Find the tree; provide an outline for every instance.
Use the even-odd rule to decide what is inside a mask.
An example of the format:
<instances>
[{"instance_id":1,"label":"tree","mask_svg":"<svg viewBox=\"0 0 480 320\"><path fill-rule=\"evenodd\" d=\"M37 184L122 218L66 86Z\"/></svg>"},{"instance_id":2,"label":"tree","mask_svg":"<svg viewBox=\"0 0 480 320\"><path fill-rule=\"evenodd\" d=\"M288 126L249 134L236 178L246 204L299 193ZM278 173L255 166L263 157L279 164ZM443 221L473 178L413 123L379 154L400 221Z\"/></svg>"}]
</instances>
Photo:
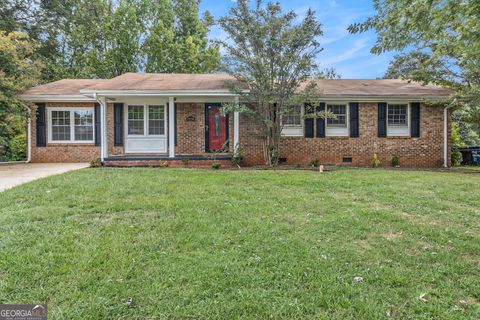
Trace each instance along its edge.
<instances>
[{"instance_id":1,"label":"tree","mask_svg":"<svg viewBox=\"0 0 480 320\"><path fill-rule=\"evenodd\" d=\"M430 62L430 55L424 52L420 51L413 51L403 55L395 55L393 59L390 63L388 68L383 78L386 79L411 79L416 77L416 72L424 69L426 64Z\"/></svg>"},{"instance_id":2,"label":"tree","mask_svg":"<svg viewBox=\"0 0 480 320\"><path fill-rule=\"evenodd\" d=\"M196 73L216 71L219 67L220 55L218 46L210 43L207 36L214 19L207 11L199 18L199 0L193 0L7 0L0 0L1 27L8 31L21 31L27 33L37 44L35 54L44 61L42 76L43 81L51 81L63 78L110 78L126 72L187 72Z\"/></svg>"},{"instance_id":3,"label":"tree","mask_svg":"<svg viewBox=\"0 0 480 320\"><path fill-rule=\"evenodd\" d=\"M458 92L449 102L460 106L469 115L463 119L470 119L473 127L479 127L480 117L480 2L476 0L374 0L374 6L377 12L374 16L361 23L356 23L349 26L349 31L353 33L365 32L371 29L375 30L377 34L377 41L371 51L376 54L393 50L403 51L402 55L397 57L390 67L389 73L425 83L431 83L452 88Z\"/></svg>"},{"instance_id":4,"label":"tree","mask_svg":"<svg viewBox=\"0 0 480 320\"><path fill-rule=\"evenodd\" d=\"M28 115L26 106L22 101L17 98L17 94L29 87L38 83L41 65L39 62L32 60L34 50L34 46L25 34L17 32L8 33L0 32L0 145L6 146L7 158L14 160L18 160L16 154L12 152L14 140L13 138L23 133L26 116Z\"/></svg>"},{"instance_id":5,"label":"tree","mask_svg":"<svg viewBox=\"0 0 480 320\"><path fill-rule=\"evenodd\" d=\"M145 40L144 49L146 57L146 72L171 72L202 73L215 71L219 69L220 55L218 46L210 43L207 36L209 29L213 23L213 19L208 11L205 12L202 19L199 18L199 0L161 0L152 3L150 10L151 31Z\"/></svg>"},{"instance_id":6,"label":"tree","mask_svg":"<svg viewBox=\"0 0 480 320\"><path fill-rule=\"evenodd\" d=\"M297 23L297 15L293 12L283 13L279 4L269 2L265 6L261 0L257 0L254 7L250 9L248 0L238 0L236 6L230 10L228 15L219 20L219 24L227 34L229 40L219 40L226 53L225 68L237 81L230 83L232 91L240 95L243 102L241 106L227 106L227 110L237 110L247 113L256 120L261 129L261 136L264 142L265 160L267 165L277 165L280 152L280 139L282 128L281 116L290 111L293 106L306 101L314 101L318 94L314 81L308 81L317 69L315 59L318 53L322 50L317 39L322 34L321 25L316 19L313 11L309 10L301 21ZM301 84L304 89L299 91Z\"/></svg>"}]
</instances>

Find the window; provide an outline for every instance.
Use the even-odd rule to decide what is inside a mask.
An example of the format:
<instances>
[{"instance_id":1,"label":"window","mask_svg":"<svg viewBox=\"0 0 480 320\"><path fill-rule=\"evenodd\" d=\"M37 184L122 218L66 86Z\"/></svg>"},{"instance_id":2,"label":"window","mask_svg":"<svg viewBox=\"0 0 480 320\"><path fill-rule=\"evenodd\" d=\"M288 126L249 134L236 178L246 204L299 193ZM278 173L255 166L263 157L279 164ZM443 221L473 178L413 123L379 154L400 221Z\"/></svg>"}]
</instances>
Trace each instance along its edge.
<instances>
[{"instance_id":1,"label":"window","mask_svg":"<svg viewBox=\"0 0 480 320\"><path fill-rule=\"evenodd\" d=\"M94 112L93 108L49 108L49 142L56 143L65 143L86 142L90 143L94 141Z\"/></svg>"},{"instance_id":2,"label":"window","mask_svg":"<svg viewBox=\"0 0 480 320\"><path fill-rule=\"evenodd\" d=\"M144 133L144 106L142 105L129 105L128 108L128 134L131 135L143 135Z\"/></svg>"},{"instance_id":3,"label":"window","mask_svg":"<svg viewBox=\"0 0 480 320\"><path fill-rule=\"evenodd\" d=\"M330 103L327 107L327 110L333 113L336 116L333 118L327 118L327 127L347 127L347 109L346 105L330 105Z\"/></svg>"},{"instance_id":4,"label":"window","mask_svg":"<svg viewBox=\"0 0 480 320\"><path fill-rule=\"evenodd\" d=\"M152 106L148 106L149 113L148 114L148 131L149 135L164 135L165 131L165 123L164 110L164 106L156 105L150 105Z\"/></svg>"},{"instance_id":5,"label":"window","mask_svg":"<svg viewBox=\"0 0 480 320\"><path fill-rule=\"evenodd\" d=\"M51 141L71 141L70 116L70 111L51 111Z\"/></svg>"},{"instance_id":6,"label":"window","mask_svg":"<svg viewBox=\"0 0 480 320\"><path fill-rule=\"evenodd\" d=\"M220 136L220 112L216 112L214 116L215 131L215 135L216 137Z\"/></svg>"},{"instance_id":7,"label":"window","mask_svg":"<svg viewBox=\"0 0 480 320\"><path fill-rule=\"evenodd\" d=\"M287 136L303 136L303 127L302 110L302 106L294 106L290 107L288 112L282 115L282 124L283 126L282 135Z\"/></svg>"},{"instance_id":8,"label":"window","mask_svg":"<svg viewBox=\"0 0 480 320\"><path fill-rule=\"evenodd\" d=\"M347 103L339 102L334 102L326 105L326 110L332 113L336 117L328 118L325 121L326 124L325 133L326 136L335 137L335 136L342 137L349 136L348 118L349 118Z\"/></svg>"},{"instance_id":9,"label":"window","mask_svg":"<svg viewBox=\"0 0 480 320\"><path fill-rule=\"evenodd\" d=\"M75 125L74 132L76 141L93 141L93 112L90 110L82 110L80 111L74 111L74 117Z\"/></svg>"},{"instance_id":10,"label":"window","mask_svg":"<svg viewBox=\"0 0 480 320\"><path fill-rule=\"evenodd\" d=\"M141 136L145 137L150 136L160 136L165 135L165 105L149 105L145 104L143 105L128 105L127 110L127 135L132 136Z\"/></svg>"},{"instance_id":11,"label":"window","mask_svg":"<svg viewBox=\"0 0 480 320\"><path fill-rule=\"evenodd\" d=\"M301 117L302 107L300 106L295 106L290 108L289 112L284 114L282 117L282 121L284 126L297 127L301 127L302 125Z\"/></svg>"},{"instance_id":12,"label":"window","mask_svg":"<svg viewBox=\"0 0 480 320\"><path fill-rule=\"evenodd\" d=\"M387 105L387 136L410 136L409 123L409 104L393 103Z\"/></svg>"},{"instance_id":13,"label":"window","mask_svg":"<svg viewBox=\"0 0 480 320\"><path fill-rule=\"evenodd\" d=\"M408 126L407 118L408 114L408 110L407 112L408 107L407 105L399 104L389 104L388 106L387 113L388 125L391 126Z\"/></svg>"}]
</instances>

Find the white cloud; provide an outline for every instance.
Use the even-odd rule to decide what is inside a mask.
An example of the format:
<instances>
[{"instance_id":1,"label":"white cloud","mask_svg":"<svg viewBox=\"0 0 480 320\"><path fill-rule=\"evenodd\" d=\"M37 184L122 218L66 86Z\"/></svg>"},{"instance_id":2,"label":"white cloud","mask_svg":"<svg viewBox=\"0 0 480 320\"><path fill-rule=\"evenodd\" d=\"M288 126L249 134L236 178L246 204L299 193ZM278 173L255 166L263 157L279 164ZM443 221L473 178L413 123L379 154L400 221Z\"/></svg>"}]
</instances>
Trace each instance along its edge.
<instances>
[{"instance_id":1,"label":"white cloud","mask_svg":"<svg viewBox=\"0 0 480 320\"><path fill-rule=\"evenodd\" d=\"M320 57L322 65L329 67L341 62L347 61L353 58L358 58L358 53L362 51L363 49L367 47L368 43L368 39L364 38L354 40L351 44L351 48L339 54L335 54L334 52L328 52L324 51L324 53L327 53L331 56L324 58Z\"/></svg>"}]
</instances>

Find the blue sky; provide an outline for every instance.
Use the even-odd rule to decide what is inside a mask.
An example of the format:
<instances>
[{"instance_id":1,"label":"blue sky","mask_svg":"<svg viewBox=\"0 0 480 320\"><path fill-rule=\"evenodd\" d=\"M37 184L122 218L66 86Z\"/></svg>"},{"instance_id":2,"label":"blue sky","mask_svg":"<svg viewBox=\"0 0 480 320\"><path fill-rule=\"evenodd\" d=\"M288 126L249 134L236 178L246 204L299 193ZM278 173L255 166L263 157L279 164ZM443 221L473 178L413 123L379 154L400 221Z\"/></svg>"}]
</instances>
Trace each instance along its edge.
<instances>
[{"instance_id":1,"label":"blue sky","mask_svg":"<svg viewBox=\"0 0 480 320\"><path fill-rule=\"evenodd\" d=\"M341 76L346 79L372 79L383 76L394 53L387 53L380 55L374 55L369 52L376 39L374 32L352 35L346 29L352 22L361 22L374 13L372 0L280 0L283 10L294 10L301 18L310 7L315 11L317 17L323 26L324 36L320 38L324 50L318 55L318 61L322 67L334 67ZM216 19L227 13L229 8L234 4L234 0L201 0L201 11L208 10ZM217 27L213 27L210 34L210 38L222 38L225 34Z\"/></svg>"}]
</instances>

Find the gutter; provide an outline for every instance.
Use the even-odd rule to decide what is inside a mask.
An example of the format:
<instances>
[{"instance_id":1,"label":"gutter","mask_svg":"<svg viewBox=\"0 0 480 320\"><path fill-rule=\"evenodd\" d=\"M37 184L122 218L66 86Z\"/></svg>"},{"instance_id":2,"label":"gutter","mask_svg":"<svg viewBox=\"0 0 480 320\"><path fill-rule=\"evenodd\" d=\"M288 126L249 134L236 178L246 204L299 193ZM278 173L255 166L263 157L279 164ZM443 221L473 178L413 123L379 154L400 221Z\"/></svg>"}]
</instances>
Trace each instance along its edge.
<instances>
[{"instance_id":1,"label":"gutter","mask_svg":"<svg viewBox=\"0 0 480 320\"><path fill-rule=\"evenodd\" d=\"M443 166L444 168L448 168L448 109L452 108L453 107L451 104L450 106L446 106L444 109L444 154L443 159L444 157L444 162Z\"/></svg>"}]
</instances>

